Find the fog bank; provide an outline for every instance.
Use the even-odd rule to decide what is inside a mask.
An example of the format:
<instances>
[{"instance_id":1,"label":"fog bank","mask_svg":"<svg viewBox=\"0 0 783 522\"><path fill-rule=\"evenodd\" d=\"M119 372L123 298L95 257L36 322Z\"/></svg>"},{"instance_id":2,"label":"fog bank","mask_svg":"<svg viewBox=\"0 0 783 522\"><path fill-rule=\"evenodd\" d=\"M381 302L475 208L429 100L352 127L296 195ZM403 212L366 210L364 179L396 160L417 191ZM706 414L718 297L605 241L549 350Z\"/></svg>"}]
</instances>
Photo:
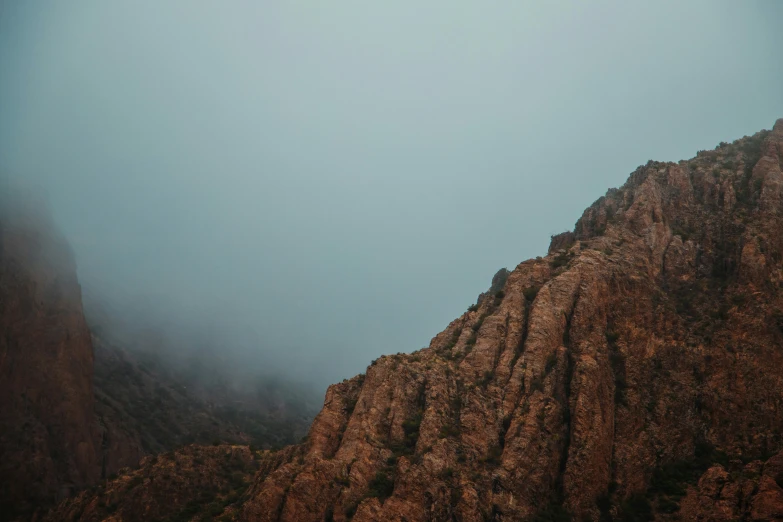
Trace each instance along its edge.
<instances>
[{"instance_id":1,"label":"fog bank","mask_svg":"<svg viewBox=\"0 0 783 522\"><path fill-rule=\"evenodd\" d=\"M46 194L54 219L72 244L90 315L122 317L131 327L176 339L180 350L207 350L242 372L270 373L323 386L362 371L379 354L419 349L486 290L496 269L545 253L550 235L571 228L583 209L648 159L677 160L772 125L783 114L782 3L774 1L612 2L485 3L433 1L377 4L351 0L319 5L308 2L164 1L0 2L0 173Z\"/></svg>"}]
</instances>

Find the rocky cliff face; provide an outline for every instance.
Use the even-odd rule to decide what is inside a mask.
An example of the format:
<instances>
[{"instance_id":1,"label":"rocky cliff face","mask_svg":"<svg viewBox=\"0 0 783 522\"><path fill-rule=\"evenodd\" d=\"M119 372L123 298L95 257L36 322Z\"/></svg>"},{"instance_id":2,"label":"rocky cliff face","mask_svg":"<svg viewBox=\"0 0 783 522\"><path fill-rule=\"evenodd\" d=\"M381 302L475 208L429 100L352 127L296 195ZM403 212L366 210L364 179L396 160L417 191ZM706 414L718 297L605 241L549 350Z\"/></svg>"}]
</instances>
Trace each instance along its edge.
<instances>
[{"instance_id":1,"label":"rocky cliff face","mask_svg":"<svg viewBox=\"0 0 783 522\"><path fill-rule=\"evenodd\" d=\"M0 218L0 519L9 518L18 510L23 511L50 503L71 490L99 480L100 476L98 437L99 430L94 421L92 381L93 356L89 333L82 314L80 290L69 248L39 211L12 201L4 193Z\"/></svg>"},{"instance_id":2,"label":"rocky cliff face","mask_svg":"<svg viewBox=\"0 0 783 522\"><path fill-rule=\"evenodd\" d=\"M783 395L783 128L782 119L770 130L699 154L693 160L676 163L651 162L637 169L622 188L611 190L584 212L574 231L554 237L548 256L523 262L508 274L498 274L492 288L420 352L378 358L363 375L330 387L306 442L281 452L258 472L249 488L223 519L302 522L343 521L691 520L780 520L783 496L780 460ZM67 504L52 514L53 519L83 520Z\"/></svg>"}]
</instances>

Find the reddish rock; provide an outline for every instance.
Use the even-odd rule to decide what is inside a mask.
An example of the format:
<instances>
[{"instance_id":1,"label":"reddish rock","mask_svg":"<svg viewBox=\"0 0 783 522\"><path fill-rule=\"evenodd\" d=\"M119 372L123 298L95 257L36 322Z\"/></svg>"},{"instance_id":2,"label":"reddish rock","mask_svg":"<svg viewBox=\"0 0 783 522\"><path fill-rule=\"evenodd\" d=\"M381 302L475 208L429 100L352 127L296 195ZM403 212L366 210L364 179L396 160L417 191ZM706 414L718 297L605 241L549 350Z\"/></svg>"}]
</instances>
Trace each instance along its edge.
<instances>
[{"instance_id":1,"label":"reddish rock","mask_svg":"<svg viewBox=\"0 0 783 522\"><path fill-rule=\"evenodd\" d=\"M71 253L67 244L53 228L48 218L15 194L3 193L0 207L0 511L5 515L26 511L49 503L99 479L101 475L99 437L99 429L94 418L92 381L93 357L90 336L81 310L81 294Z\"/></svg>"}]
</instances>

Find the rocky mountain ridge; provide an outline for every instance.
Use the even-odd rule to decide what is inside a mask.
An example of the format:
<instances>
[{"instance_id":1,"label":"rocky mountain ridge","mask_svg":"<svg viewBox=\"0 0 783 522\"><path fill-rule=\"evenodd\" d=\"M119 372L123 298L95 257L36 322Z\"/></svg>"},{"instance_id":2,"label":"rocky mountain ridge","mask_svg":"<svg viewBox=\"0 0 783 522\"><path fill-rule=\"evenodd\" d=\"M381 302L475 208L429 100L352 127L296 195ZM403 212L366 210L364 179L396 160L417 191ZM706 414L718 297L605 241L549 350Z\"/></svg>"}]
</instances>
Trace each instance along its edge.
<instances>
[{"instance_id":1,"label":"rocky mountain ridge","mask_svg":"<svg viewBox=\"0 0 783 522\"><path fill-rule=\"evenodd\" d=\"M509 273L498 273L490 290L419 352L380 357L361 375L330 387L306 442L275 453L264 453L251 485L226 511L207 512L207 503L193 509L191 519L306 522L357 521L529 521L779 520L783 517L782 458L783 394L783 119L773 128L678 163L650 162L634 171L625 185L609 192L586 210L573 231L554 237L547 256L523 262ZM101 520L104 515L89 509L97 499L86 492L53 511L50 520ZM142 520L143 507L125 508L121 503L107 520Z\"/></svg>"}]
</instances>

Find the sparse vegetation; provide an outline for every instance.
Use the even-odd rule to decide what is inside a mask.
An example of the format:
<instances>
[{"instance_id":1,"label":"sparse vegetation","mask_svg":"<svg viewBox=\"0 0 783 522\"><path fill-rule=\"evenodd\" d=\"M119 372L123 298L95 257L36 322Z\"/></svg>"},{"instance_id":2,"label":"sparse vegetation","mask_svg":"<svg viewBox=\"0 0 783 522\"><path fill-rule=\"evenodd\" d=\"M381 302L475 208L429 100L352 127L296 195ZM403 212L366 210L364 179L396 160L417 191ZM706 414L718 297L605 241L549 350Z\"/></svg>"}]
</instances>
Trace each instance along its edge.
<instances>
[{"instance_id":1,"label":"sparse vegetation","mask_svg":"<svg viewBox=\"0 0 783 522\"><path fill-rule=\"evenodd\" d=\"M375 477L369 482L368 489L366 496L370 498L378 498L382 504L386 499L392 495L394 488L394 471L388 468L384 468L376 473Z\"/></svg>"},{"instance_id":2,"label":"sparse vegetation","mask_svg":"<svg viewBox=\"0 0 783 522\"><path fill-rule=\"evenodd\" d=\"M486 389L489 384L491 383L494 378L494 372L489 370L484 372L482 379L479 380L478 385L482 388Z\"/></svg>"},{"instance_id":3,"label":"sparse vegetation","mask_svg":"<svg viewBox=\"0 0 783 522\"><path fill-rule=\"evenodd\" d=\"M461 432L460 428L456 424L448 423L441 427L439 434L439 438L457 438L460 436Z\"/></svg>"},{"instance_id":4,"label":"sparse vegetation","mask_svg":"<svg viewBox=\"0 0 783 522\"><path fill-rule=\"evenodd\" d=\"M526 300L531 303L534 301L537 295L540 290L540 286L534 285L523 290L523 294Z\"/></svg>"},{"instance_id":5,"label":"sparse vegetation","mask_svg":"<svg viewBox=\"0 0 783 522\"><path fill-rule=\"evenodd\" d=\"M550 262L550 266L554 269L560 268L566 266L573 259L574 255L570 253L566 252L561 252L556 255Z\"/></svg>"}]
</instances>

